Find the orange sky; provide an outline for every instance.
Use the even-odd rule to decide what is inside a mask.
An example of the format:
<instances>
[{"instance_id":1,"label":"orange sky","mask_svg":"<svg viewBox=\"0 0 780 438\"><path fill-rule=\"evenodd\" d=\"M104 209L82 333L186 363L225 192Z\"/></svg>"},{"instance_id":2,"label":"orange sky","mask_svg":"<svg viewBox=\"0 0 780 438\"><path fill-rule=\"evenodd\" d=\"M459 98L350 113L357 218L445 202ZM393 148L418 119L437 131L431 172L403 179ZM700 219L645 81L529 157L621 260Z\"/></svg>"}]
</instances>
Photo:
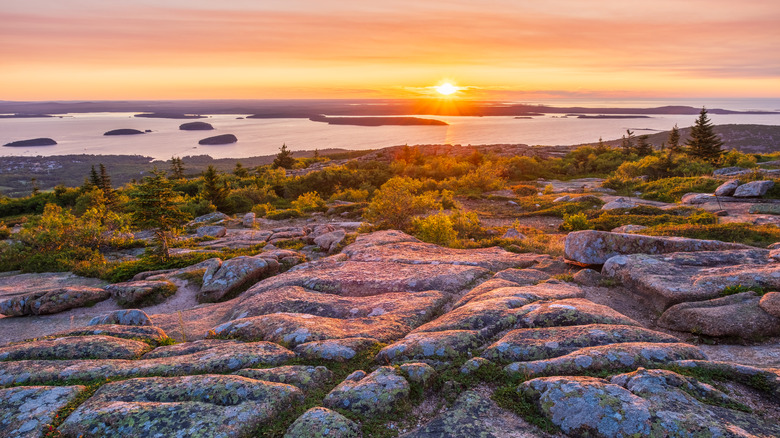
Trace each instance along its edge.
<instances>
[{"instance_id":1,"label":"orange sky","mask_svg":"<svg viewBox=\"0 0 780 438\"><path fill-rule=\"evenodd\" d=\"M269 1L245 0L204 1L200 0L4 0L0 6L0 100L255 98L325 98L414 97L446 78L470 89L459 92L463 97L490 99L564 97L780 97L780 3L776 0L544 0L450 0L446 1L300 0Z\"/></svg>"}]
</instances>

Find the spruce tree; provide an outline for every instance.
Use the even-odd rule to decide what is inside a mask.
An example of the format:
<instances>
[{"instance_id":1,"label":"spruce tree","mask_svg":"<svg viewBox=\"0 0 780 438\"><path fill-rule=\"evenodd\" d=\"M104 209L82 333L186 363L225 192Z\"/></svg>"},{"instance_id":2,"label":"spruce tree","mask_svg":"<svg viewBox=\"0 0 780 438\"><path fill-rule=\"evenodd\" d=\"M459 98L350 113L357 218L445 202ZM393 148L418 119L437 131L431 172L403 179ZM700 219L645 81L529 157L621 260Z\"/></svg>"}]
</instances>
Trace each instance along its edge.
<instances>
[{"instance_id":1,"label":"spruce tree","mask_svg":"<svg viewBox=\"0 0 780 438\"><path fill-rule=\"evenodd\" d=\"M240 178L244 178L248 176L249 172L247 168L243 167L242 163L239 160L235 165L233 172L236 176Z\"/></svg>"},{"instance_id":2,"label":"spruce tree","mask_svg":"<svg viewBox=\"0 0 780 438\"><path fill-rule=\"evenodd\" d=\"M677 153L681 152L680 137L679 130L676 123L669 134L667 142L669 148L673 153Z\"/></svg>"},{"instance_id":3,"label":"spruce tree","mask_svg":"<svg viewBox=\"0 0 780 438\"><path fill-rule=\"evenodd\" d=\"M213 166L209 165L203 176L204 184L202 188L202 193L203 197L213 204L218 210L223 209L226 205L225 201L229 191L229 189L226 182L222 180L219 174Z\"/></svg>"},{"instance_id":4,"label":"spruce tree","mask_svg":"<svg viewBox=\"0 0 780 438\"><path fill-rule=\"evenodd\" d=\"M621 146L626 153L630 153L633 149L634 147L633 142L634 136L633 138L634 132L631 131L627 129L626 131L628 136L625 135L622 137Z\"/></svg>"},{"instance_id":5,"label":"spruce tree","mask_svg":"<svg viewBox=\"0 0 780 438\"><path fill-rule=\"evenodd\" d=\"M638 141L635 150L638 155L642 157L652 154L653 150L652 145L648 143L648 135L643 135L638 137Z\"/></svg>"},{"instance_id":6,"label":"spruce tree","mask_svg":"<svg viewBox=\"0 0 780 438\"><path fill-rule=\"evenodd\" d=\"M107 173L105 166L101 162L99 165L100 172L99 175L99 183L98 187L104 192L105 197L109 204L114 204L115 196L110 177Z\"/></svg>"},{"instance_id":7,"label":"spruce tree","mask_svg":"<svg viewBox=\"0 0 780 438\"><path fill-rule=\"evenodd\" d=\"M169 241L173 236L173 232L186 218L186 214L180 210L176 202L178 197L171 183L165 176L164 172L159 171L155 168L151 175L144 178L142 182L129 192L130 199L129 206L132 222L136 228L153 230L158 245L157 252L161 258L166 259L170 258L169 249Z\"/></svg>"},{"instance_id":8,"label":"spruce tree","mask_svg":"<svg viewBox=\"0 0 780 438\"><path fill-rule=\"evenodd\" d=\"M172 157L170 161L171 163L171 174L172 178L177 179L184 179L184 168L183 163L181 158L177 157Z\"/></svg>"},{"instance_id":9,"label":"spruce tree","mask_svg":"<svg viewBox=\"0 0 780 438\"><path fill-rule=\"evenodd\" d=\"M280 148L280 152L276 156L272 164L272 168L280 168L289 169L293 168L296 162L296 159L292 157L293 153L287 149L286 144L282 144L284 145Z\"/></svg>"},{"instance_id":10,"label":"spruce tree","mask_svg":"<svg viewBox=\"0 0 780 438\"><path fill-rule=\"evenodd\" d=\"M690 137L688 141L688 154L693 157L701 159L712 163L716 163L723 151L722 150L723 143L720 138L714 131L714 126L707 116L706 108L703 107L695 123L691 128Z\"/></svg>"},{"instance_id":11,"label":"spruce tree","mask_svg":"<svg viewBox=\"0 0 780 438\"><path fill-rule=\"evenodd\" d=\"M100 186L100 178L96 170L94 165L92 165L91 168L89 179L89 183L90 183L92 187L99 188Z\"/></svg>"}]
</instances>

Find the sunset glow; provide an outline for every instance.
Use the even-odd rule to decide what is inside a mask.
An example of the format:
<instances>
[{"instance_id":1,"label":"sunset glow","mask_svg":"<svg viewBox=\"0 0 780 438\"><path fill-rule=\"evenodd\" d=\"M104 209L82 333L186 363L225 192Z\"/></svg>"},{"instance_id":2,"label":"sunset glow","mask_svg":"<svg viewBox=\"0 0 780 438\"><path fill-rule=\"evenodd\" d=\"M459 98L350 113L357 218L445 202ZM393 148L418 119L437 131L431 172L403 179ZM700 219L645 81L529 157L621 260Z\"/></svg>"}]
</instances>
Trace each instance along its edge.
<instances>
[{"instance_id":1,"label":"sunset glow","mask_svg":"<svg viewBox=\"0 0 780 438\"><path fill-rule=\"evenodd\" d=\"M441 94L447 96L451 95L456 92L460 89L450 83L446 82L436 87L435 86L436 91Z\"/></svg>"},{"instance_id":2,"label":"sunset glow","mask_svg":"<svg viewBox=\"0 0 780 438\"><path fill-rule=\"evenodd\" d=\"M262 2L242 1L173 0L162 3L150 0L64 2L56 0L10 0L0 8L0 60L0 100L79 99L292 98L413 98L427 95L442 77L455 77L470 88L454 95L471 99L516 99L540 97L652 97L699 96L780 97L780 59L775 51L780 44L780 9L775 1L748 0L737 3L729 0L642 0L628 3L621 0L524 2L497 0L476 3L459 0L379 2L371 0Z\"/></svg>"}]
</instances>

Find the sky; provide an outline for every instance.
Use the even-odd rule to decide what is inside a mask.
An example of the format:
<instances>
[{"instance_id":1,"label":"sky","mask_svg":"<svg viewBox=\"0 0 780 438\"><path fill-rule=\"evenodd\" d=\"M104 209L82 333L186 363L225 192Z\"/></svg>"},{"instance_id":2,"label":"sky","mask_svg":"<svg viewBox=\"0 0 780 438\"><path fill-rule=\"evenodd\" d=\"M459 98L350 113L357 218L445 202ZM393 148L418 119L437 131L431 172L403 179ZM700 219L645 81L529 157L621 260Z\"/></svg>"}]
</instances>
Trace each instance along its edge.
<instances>
[{"instance_id":1,"label":"sky","mask_svg":"<svg viewBox=\"0 0 780 438\"><path fill-rule=\"evenodd\" d=\"M460 98L493 100L551 98L607 97L616 98L701 97L780 98L780 3L776 0L437 0L278 0L121 0L0 0L0 100L351 98L413 98L432 94L432 87L448 81L460 87Z\"/></svg>"}]
</instances>

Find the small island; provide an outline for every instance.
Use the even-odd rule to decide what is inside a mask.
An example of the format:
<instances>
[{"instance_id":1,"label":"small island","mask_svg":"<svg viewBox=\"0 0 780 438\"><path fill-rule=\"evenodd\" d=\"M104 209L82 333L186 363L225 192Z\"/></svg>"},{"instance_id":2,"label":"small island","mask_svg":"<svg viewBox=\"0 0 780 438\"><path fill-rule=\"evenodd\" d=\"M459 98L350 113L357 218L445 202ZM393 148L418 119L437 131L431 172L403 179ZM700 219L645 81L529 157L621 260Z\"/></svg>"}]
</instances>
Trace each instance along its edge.
<instances>
[{"instance_id":1,"label":"small island","mask_svg":"<svg viewBox=\"0 0 780 438\"><path fill-rule=\"evenodd\" d=\"M17 141L5 144L4 146L11 147L17 147L40 146L50 146L58 144L56 141L50 138L36 138L32 139Z\"/></svg>"},{"instance_id":2,"label":"small island","mask_svg":"<svg viewBox=\"0 0 780 438\"><path fill-rule=\"evenodd\" d=\"M236 136L232 134L225 134L221 135L210 137L203 139L198 142L199 145L221 145L235 143L238 141Z\"/></svg>"},{"instance_id":3,"label":"small island","mask_svg":"<svg viewBox=\"0 0 780 438\"><path fill-rule=\"evenodd\" d=\"M17 113L15 114L0 114L0 119L7 118L49 118L54 117L54 116L47 114L31 114Z\"/></svg>"},{"instance_id":4,"label":"small island","mask_svg":"<svg viewBox=\"0 0 780 438\"><path fill-rule=\"evenodd\" d=\"M580 119L629 119L646 118L650 118L650 116L642 115L602 115L604 114L596 115L587 115L581 114L576 116ZM569 114L570 116L574 116L574 114Z\"/></svg>"},{"instance_id":5,"label":"small island","mask_svg":"<svg viewBox=\"0 0 780 438\"><path fill-rule=\"evenodd\" d=\"M310 121L323 122L333 125L379 126L392 125L412 126L421 125L426 126L430 125L441 126L446 126L449 124L439 120L414 117L330 117L322 115L309 117Z\"/></svg>"},{"instance_id":6,"label":"small island","mask_svg":"<svg viewBox=\"0 0 780 438\"><path fill-rule=\"evenodd\" d=\"M204 122L188 122L190 123L185 123L179 126L179 130L191 131L208 130L212 130L214 129L212 125L208 123Z\"/></svg>"},{"instance_id":7,"label":"small island","mask_svg":"<svg viewBox=\"0 0 780 438\"><path fill-rule=\"evenodd\" d=\"M196 119L205 118L205 116L194 114L175 113L163 112L157 112L155 113L147 113L135 114L134 117L147 118L155 118L178 119Z\"/></svg>"},{"instance_id":8,"label":"small island","mask_svg":"<svg viewBox=\"0 0 780 438\"><path fill-rule=\"evenodd\" d=\"M103 135L106 136L130 135L134 135L143 134L146 132L134 129L116 129L104 133Z\"/></svg>"}]
</instances>

